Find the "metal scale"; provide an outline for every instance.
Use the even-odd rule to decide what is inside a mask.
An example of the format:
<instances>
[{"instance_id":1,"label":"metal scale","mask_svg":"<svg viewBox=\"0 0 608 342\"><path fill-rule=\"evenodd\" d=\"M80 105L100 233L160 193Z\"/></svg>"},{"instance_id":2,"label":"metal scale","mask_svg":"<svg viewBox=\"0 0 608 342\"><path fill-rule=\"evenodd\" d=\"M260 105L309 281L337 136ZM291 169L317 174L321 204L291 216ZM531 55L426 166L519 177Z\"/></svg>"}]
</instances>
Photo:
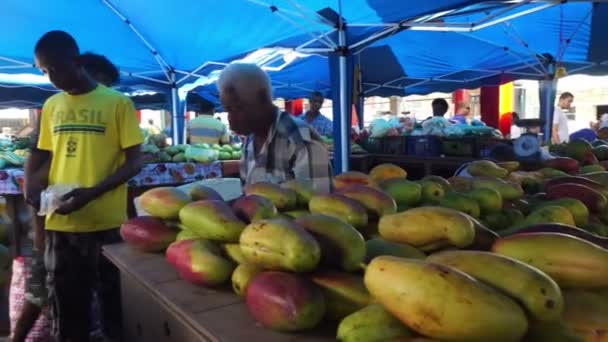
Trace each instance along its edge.
<instances>
[{"instance_id":1,"label":"metal scale","mask_svg":"<svg viewBox=\"0 0 608 342\"><path fill-rule=\"evenodd\" d=\"M513 146L515 154L519 160L539 160L541 155L542 135L531 130L536 129L540 130L544 124L544 120L538 119L522 119L515 122L515 125L523 129L524 131L521 136L513 140Z\"/></svg>"}]
</instances>

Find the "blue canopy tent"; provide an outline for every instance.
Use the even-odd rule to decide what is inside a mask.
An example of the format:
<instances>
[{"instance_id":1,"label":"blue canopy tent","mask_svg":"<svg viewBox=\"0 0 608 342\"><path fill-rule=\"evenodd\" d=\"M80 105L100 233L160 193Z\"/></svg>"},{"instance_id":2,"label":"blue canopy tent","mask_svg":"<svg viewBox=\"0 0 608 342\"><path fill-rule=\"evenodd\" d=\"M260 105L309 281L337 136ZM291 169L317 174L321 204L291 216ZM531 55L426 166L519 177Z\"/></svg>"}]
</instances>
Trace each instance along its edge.
<instances>
[{"instance_id":1,"label":"blue canopy tent","mask_svg":"<svg viewBox=\"0 0 608 342\"><path fill-rule=\"evenodd\" d=\"M475 5L463 12L452 13L439 22L429 22L413 25L409 28L368 46L353 44L355 61L362 73L362 92L364 96L382 96L416 94L423 94L436 91L448 92L461 88L474 88L483 85L497 85L517 79L549 80L541 84L552 89L543 89L541 100L545 120L550 127L555 90L554 78L556 67L565 66L569 73L605 74L608 70L608 46L603 45L608 16L608 4L585 2L534 4L528 1L505 7L484 7L483 13L479 13L478 6L490 6L486 4ZM312 90L320 90L335 95L336 87L328 88L327 84L332 84L332 66L325 56L309 55L278 71L269 71L275 85L275 96L290 98L306 96ZM215 92L211 84L196 90L202 94ZM549 140L550 129L544 135ZM320 48L310 52L321 53Z\"/></svg>"},{"instance_id":2,"label":"blue canopy tent","mask_svg":"<svg viewBox=\"0 0 608 342\"><path fill-rule=\"evenodd\" d=\"M73 34L83 50L104 54L118 66L126 76L138 79L143 83L154 84L170 93L174 118L174 141L183 141L185 98L190 83L196 79L208 77L207 70L222 67L225 63L263 46L286 47L299 52L322 54L329 57L327 84L331 83L336 106L336 132L341 137L336 142L337 160L337 171L347 170L349 153L348 129L353 78L353 67L357 61L357 53L377 41L405 30L432 30L457 28L474 30L500 24L556 6L557 1L487 1L453 0L419 1L413 6L411 2L378 0L222 0L186 0L141 2L124 0L68 0L40 1L35 4L16 0L5 0L0 5L1 19L6 29L0 44L0 71L5 72L36 72L33 67L32 48L36 41L44 32L55 29L63 29ZM457 18L465 16L474 21L463 23L456 22ZM434 85L434 80L426 80L426 86Z\"/></svg>"},{"instance_id":3,"label":"blue canopy tent","mask_svg":"<svg viewBox=\"0 0 608 342\"><path fill-rule=\"evenodd\" d=\"M0 69L4 72L34 72L32 54L33 45L44 32L55 29L65 30L73 34L84 51L91 51L105 55L119 67L125 75L156 84L171 93L174 116L174 140L183 141L184 96L179 97L178 89L198 77L207 76L200 71L219 62L225 62L257 48L284 42L287 47L300 49L304 52L325 52L332 55L335 93L340 95L341 109L347 108L349 77L345 77L353 60L351 52L353 44L366 44L402 29L402 23L422 23L484 1L455 0L420 1L414 6L399 1L371 0L330 1L322 0L210 0L206 1L188 0L162 1L92 0L82 1L70 0L40 1L35 4L16 0L5 0L0 5L2 23L6 27L0 47ZM348 141L343 138L340 154L338 171L347 169ZM493 1L492 6L506 5L510 1ZM346 30L346 19L353 29Z\"/></svg>"}]
</instances>

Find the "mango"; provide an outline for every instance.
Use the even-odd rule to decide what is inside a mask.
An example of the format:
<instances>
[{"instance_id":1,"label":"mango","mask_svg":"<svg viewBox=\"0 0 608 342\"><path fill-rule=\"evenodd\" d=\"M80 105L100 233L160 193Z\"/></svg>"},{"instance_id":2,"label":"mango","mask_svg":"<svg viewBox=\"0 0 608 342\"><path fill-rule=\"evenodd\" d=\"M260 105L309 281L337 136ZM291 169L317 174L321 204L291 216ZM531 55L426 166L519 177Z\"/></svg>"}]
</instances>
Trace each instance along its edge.
<instances>
[{"instance_id":1,"label":"mango","mask_svg":"<svg viewBox=\"0 0 608 342\"><path fill-rule=\"evenodd\" d=\"M608 204L608 199L600 191L581 184L568 184L567 183L553 186L547 190L547 198L552 200L564 198L576 198L585 204L591 212L603 212L606 208Z\"/></svg>"},{"instance_id":2,"label":"mango","mask_svg":"<svg viewBox=\"0 0 608 342\"><path fill-rule=\"evenodd\" d=\"M385 255L387 256L391 256L407 258L423 259L427 256L423 252L408 244L391 242L380 238L375 238L366 241L366 248L367 252L365 260L368 263L376 257Z\"/></svg>"},{"instance_id":3,"label":"mango","mask_svg":"<svg viewBox=\"0 0 608 342\"><path fill-rule=\"evenodd\" d=\"M284 270L296 272L308 272L314 270L317 266L321 258L321 250L319 244L312 235L299 225L288 220L282 219L272 219L255 222L247 226L240 236L240 248L247 261L266 269L277 270Z\"/></svg>"},{"instance_id":4,"label":"mango","mask_svg":"<svg viewBox=\"0 0 608 342\"><path fill-rule=\"evenodd\" d=\"M397 204L410 206L417 205L421 201L422 193L422 186L415 182L402 179L391 179L382 182L379 184L380 188L393 198Z\"/></svg>"},{"instance_id":5,"label":"mango","mask_svg":"<svg viewBox=\"0 0 608 342\"><path fill-rule=\"evenodd\" d=\"M276 184L265 182L258 183L252 184L245 186L244 191L246 195L258 195L267 198L272 201L272 202L279 211L285 211L295 209L297 205L297 194L294 190L283 188Z\"/></svg>"},{"instance_id":6,"label":"mango","mask_svg":"<svg viewBox=\"0 0 608 342\"><path fill-rule=\"evenodd\" d=\"M324 264L338 267L345 271L355 271L360 269L366 254L366 245L363 236L353 227L347 223L337 218L319 214L310 214L298 218L294 221L313 235L320 245L321 251L321 259Z\"/></svg>"},{"instance_id":7,"label":"mango","mask_svg":"<svg viewBox=\"0 0 608 342\"><path fill-rule=\"evenodd\" d=\"M222 201L213 201L200 201L191 203L180 210L179 216L182 223L185 227L201 237L201 238L225 242L237 242L241 233L245 227L245 223L239 220L228 205Z\"/></svg>"},{"instance_id":8,"label":"mango","mask_svg":"<svg viewBox=\"0 0 608 342\"><path fill-rule=\"evenodd\" d=\"M368 186L353 185L342 189L339 193L360 203L367 209L369 215L380 217L384 215L396 213L397 208L395 200L385 192Z\"/></svg>"},{"instance_id":9,"label":"mango","mask_svg":"<svg viewBox=\"0 0 608 342\"><path fill-rule=\"evenodd\" d=\"M593 151L593 146L587 141L583 139L574 139L576 140L571 140L566 144L565 149L565 155L571 158L575 159L582 162L585 158L585 156Z\"/></svg>"},{"instance_id":10,"label":"mango","mask_svg":"<svg viewBox=\"0 0 608 342\"><path fill-rule=\"evenodd\" d=\"M418 182L422 186L421 199L423 203L428 203L437 204L445 195L448 190L445 190L442 185L434 181L423 180Z\"/></svg>"},{"instance_id":11,"label":"mango","mask_svg":"<svg viewBox=\"0 0 608 342\"><path fill-rule=\"evenodd\" d=\"M499 166L492 161L488 160L475 160L467 165L467 172L472 176L485 176L501 178L505 178L509 174L508 170Z\"/></svg>"},{"instance_id":12,"label":"mango","mask_svg":"<svg viewBox=\"0 0 608 342\"><path fill-rule=\"evenodd\" d=\"M407 172L402 168L394 164L389 163L385 163L376 166L370 171L369 176L375 183L379 183L386 180L391 179L403 179L407 178Z\"/></svg>"},{"instance_id":13,"label":"mango","mask_svg":"<svg viewBox=\"0 0 608 342\"><path fill-rule=\"evenodd\" d=\"M187 240L176 242L170 245L167 250L167 259L176 269L180 277L185 280L197 285L210 286L215 286L223 284L229 279L234 268L234 264L222 257L219 248L209 241L200 240Z\"/></svg>"},{"instance_id":14,"label":"mango","mask_svg":"<svg viewBox=\"0 0 608 342\"><path fill-rule=\"evenodd\" d=\"M608 250L585 240L569 235L557 233L528 233L513 235L497 240L492 249L493 252L514 258L537 268L551 276L562 288L597 288L608 287Z\"/></svg>"},{"instance_id":15,"label":"mango","mask_svg":"<svg viewBox=\"0 0 608 342\"><path fill-rule=\"evenodd\" d=\"M526 226L543 223L558 223L570 225L575 225L574 217L569 210L561 206L550 205L546 205L532 211L532 213L525 218L518 226Z\"/></svg>"},{"instance_id":16,"label":"mango","mask_svg":"<svg viewBox=\"0 0 608 342\"><path fill-rule=\"evenodd\" d=\"M576 226L582 226L588 223L590 214L588 209L582 201L572 198L562 198L560 199L545 202L541 202L536 208L540 208L546 206L560 206L566 209L571 213L574 220Z\"/></svg>"},{"instance_id":17,"label":"mango","mask_svg":"<svg viewBox=\"0 0 608 342\"><path fill-rule=\"evenodd\" d=\"M311 182L302 180L297 180L293 180L287 181L281 184L281 188L293 190L296 194L296 201L297 207L304 208L308 208L308 204L312 196L319 194L319 191L315 190Z\"/></svg>"},{"instance_id":18,"label":"mango","mask_svg":"<svg viewBox=\"0 0 608 342\"><path fill-rule=\"evenodd\" d=\"M446 208L454 209L476 218L480 217L480 207L477 201L469 197L468 195L452 192L443 197L439 202L439 206Z\"/></svg>"},{"instance_id":19,"label":"mango","mask_svg":"<svg viewBox=\"0 0 608 342\"><path fill-rule=\"evenodd\" d=\"M494 189L486 188L479 188L471 191L466 194L477 202L479 206L481 214L485 215L487 214L496 213L501 211L503 206L503 202L502 197L498 191Z\"/></svg>"},{"instance_id":20,"label":"mango","mask_svg":"<svg viewBox=\"0 0 608 342\"><path fill-rule=\"evenodd\" d=\"M321 288L324 296L326 307L326 318L333 320L340 320L356 311L361 309L371 302L371 298L363 282L362 276L338 272L329 272L328 271L315 273L311 277L312 281Z\"/></svg>"},{"instance_id":21,"label":"mango","mask_svg":"<svg viewBox=\"0 0 608 342\"><path fill-rule=\"evenodd\" d=\"M258 274L263 272L263 270L257 266L252 264L245 263L243 264L239 264L233 271L231 279L232 283L232 287L235 293L240 296L246 296L247 288L249 284Z\"/></svg>"},{"instance_id":22,"label":"mango","mask_svg":"<svg viewBox=\"0 0 608 342\"><path fill-rule=\"evenodd\" d=\"M608 314L608 299L597 293L585 290L575 289L564 291L565 309L563 316L564 324L575 332L580 336L583 337L585 342L604 342L607 340Z\"/></svg>"},{"instance_id":23,"label":"mango","mask_svg":"<svg viewBox=\"0 0 608 342\"><path fill-rule=\"evenodd\" d=\"M185 230L181 230L177 235L175 241L192 240L200 239L200 237L198 235L191 231L187 229L183 229Z\"/></svg>"},{"instance_id":24,"label":"mango","mask_svg":"<svg viewBox=\"0 0 608 342\"><path fill-rule=\"evenodd\" d=\"M344 318L338 327L337 336L338 340L345 342L358 342L362 341L373 342L382 342L401 337L411 337L413 334L408 328L390 313L381 304L372 304Z\"/></svg>"},{"instance_id":25,"label":"mango","mask_svg":"<svg viewBox=\"0 0 608 342\"><path fill-rule=\"evenodd\" d=\"M368 216L365 207L357 201L340 194L330 194L328 195L321 195L313 196L309 203L309 208L311 213L316 213L334 217L343 220L358 229L361 229L367 226L368 222Z\"/></svg>"},{"instance_id":26,"label":"mango","mask_svg":"<svg viewBox=\"0 0 608 342\"><path fill-rule=\"evenodd\" d=\"M302 276L280 272L264 272L259 274L249 283L246 296L246 304L254 319L267 328L279 331L300 331L313 328L321 322L325 313L325 305L323 295L319 288Z\"/></svg>"},{"instance_id":27,"label":"mango","mask_svg":"<svg viewBox=\"0 0 608 342\"><path fill-rule=\"evenodd\" d=\"M293 219L296 219L302 216L308 215L311 214L310 211L306 210L294 210L292 211L288 211L281 214L283 214Z\"/></svg>"},{"instance_id":28,"label":"mango","mask_svg":"<svg viewBox=\"0 0 608 342\"><path fill-rule=\"evenodd\" d=\"M452 189L451 188L450 182L446 179L440 176L434 175L428 175L423 178L422 177L422 181L431 181L438 184L443 188L444 192L448 192Z\"/></svg>"},{"instance_id":29,"label":"mango","mask_svg":"<svg viewBox=\"0 0 608 342\"><path fill-rule=\"evenodd\" d=\"M188 195L189 195L192 201L208 200L212 200L223 201L223 198L218 192L211 188L200 184L197 184L189 189Z\"/></svg>"},{"instance_id":30,"label":"mango","mask_svg":"<svg viewBox=\"0 0 608 342\"><path fill-rule=\"evenodd\" d=\"M407 243L416 247L423 246L439 242L462 248L469 246L473 243L475 233L474 224L463 214L458 211L452 209L439 207L421 207L411 209L401 213L382 217L379 222L379 231L381 236L386 240L401 243Z\"/></svg>"},{"instance_id":31,"label":"mango","mask_svg":"<svg viewBox=\"0 0 608 342\"><path fill-rule=\"evenodd\" d=\"M469 177L459 176L454 176L448 179L450 186L453 191L462 192L466 192L471 190L473 186L473 178Z\"/></svg>"},{"instance_id":32,"label":"mango","mask_svg":"<svg viewBox=\"0 0 608 342\"><path fill-rule=\"evenodd\" d=\"M241 250L240 245L239 243L227 243L222 245L222 249L225 255L236 264L242 264L247 263L247 261Z\"/></svg>"},{"instance_id":33,"label":"mango","mask_svg":"<svg viewBox=\"0 0 608 342\"><path fill-rule=\"evenodd\" d=\"M504 162L500 162L496 163L497 165L498 166L505 169L510 172L514 172L518 170L520 166L520 163L517 161L508 161Z\"/></svg>"},{"instance_id":34,"label":"mango","mask_svg":"<svg viewBox=\"0 0 608 342\"><path fill-rule=\"evenodd\" d=\"M578 171L580 165L578 160L572 158L566 157L559 157L550 159L544 161L544 167L549 168L556 169L566 173L574 173Z\"/></svg>"},{"instance_id":35,"label":"mango","mask_svg":"<svg viewBox=\"0 0 608 342\"><path fill-rule=\"evenodd\" d=\"M608 186L608 171L602 171L598 172L594 172L580 175L583 177L599 183L603 185L604 187Z\"/></svg>"},{"instance_id":36,"label":"mango","mask_svg":"<svg viewBox=\"0 0 608 342\"><path fill-rule=\"evenodd\" d=\"M472 188L475 189L484 188L488 188L496 190L500 193L503 199L507 201L513 200L521 198L524 194L524 192L520 185L511 183L498 178L484 177L475 177L472 181Z\"/></svg>"},{"instance_id":37,"label":"mango","mask_svg":"<svg viewBox=\"0 0 608 342\"><path fill-rule=\"evenodd\" d=\"M553 168L546 167L541 169L537 172L545 179L551 180L553 179L567 177L569 174L561 170ZM576 163L577 167L578 169L578 163L577 165Z\"/></svg>"},{"instance_id":38,"label":"mango","mask_svg":"<svg viewBox=\"0 0 608 342\"><path fill-rule=\"evenodd\" d=\"M374 186L375 182L367 175L361 172L355 171L349 171L340 174L334 177L333 180L335 190L339 190L346 187L353 185L361 185Z\"/></svg>"},{"instance_id":39,"label":"mango","mask_svg":"<svg viewBox=\"0 0 608 342\"><path fill-rule=\"evenodd\" d=\"M543 272L520 261L504 256L488 252L474 251L445 251L428 256L427 261L452 267L459 270L515 299L524 306L532 318L538 321L559 321L563 310L563 299L561 291L556 282Z\"/></svg>"},{"instance_id":40,"label":"mango","mask_svg":"<svg viewBox=\"0 0 608 342\"><path fill-rule=\"evenodd\" d=\"M143 252L157 252L165 250L171 243L175 241L177 232L167 227L160 221L151 217L136 217L129 220L122 224L120 229L120 233L123 239L130 245Z\"/></svg>"},{"instance_id":41,"label":"mango","mask_svg":"<svg viewBox=\"0 0 608 342\"><path fill-rule=\"evenodd\" d=\"M181 209L191 201L188 195L178 189L171 187L160 187L149 190L142 194L139 200L139 203L143 209L152 216L162 219L173 219L177 218Z\"/></svg>"},{"instance_id":42,"label":"mango","mask_svg":"<svg viewBox=\"0 0 608 342\"><path fill-rule=\"evenodd\" d=\"M603 165L598 164L594 164L592 165L586 165L581 167L579 172L583 174L586 173L597 172L606 171L606 170Z\"/></svg>"},{"instance_id":43,"label":"mango","mask_svg":"<svg viewBox=\"0 0 608 342\"><path fill-rule=\"evenodd\" d=\"M513 223L510 217L506 214L504 210L500 212L484 215L482 219L483 223L493 231L496 232L502 231L510 227ZM523 213L521 218L523 221Z\"/></svg>"},{"instance_id":44,"label":"mango","mask_svg":"<svg viewBox=\"0 0 608 342\"><path fill-rule=\"evenodd\" d=\"M421 335L445 341L487 342L492 341L520 341L529 326L525 313L519 305L511 299L474 279L466 274L451 267L412 259L382 256L374 259L366 269L364 280L371 295L391 313L408 326Z\"/></svg>"},{"instance_id":45,"label":"mango","mask_svg":"<svg viewBox=\"0 0 608 342\"><path fill-rule=\"evenodd\" d=\"M272 201L267 198L257 195L246 195L236 200L232 205L232 209L238 218L248 224L252 222L256 222L260 220L272 218L278 215L278 211Z\"/></svg>"}]
</instances>

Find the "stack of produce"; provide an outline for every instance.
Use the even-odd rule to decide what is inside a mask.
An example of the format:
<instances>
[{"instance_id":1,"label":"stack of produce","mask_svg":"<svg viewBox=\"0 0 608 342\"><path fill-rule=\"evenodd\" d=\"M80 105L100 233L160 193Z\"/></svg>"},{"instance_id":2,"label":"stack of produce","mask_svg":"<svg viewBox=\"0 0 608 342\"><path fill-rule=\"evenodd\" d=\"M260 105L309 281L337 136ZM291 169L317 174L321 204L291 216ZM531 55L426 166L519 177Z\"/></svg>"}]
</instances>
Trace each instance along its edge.
<instances>
[{"instance_id":1,"label":"stack of produce","mask_svg":"<svg viewBox=\"0 0 608 342\"><path fill-rule=\"evenodd\" d=\"M242 153L242 144L222 145L216 144L212 145L206 144L197 144L191 145L185 144L169 146L166 143L166 136L163 134L149 135L142 147L142 151L146 156L146 162L151 163L165 163L172 162L179 163L188 161L208 164L218 160L240 160Z\"/></svg>"},{"instance_id":2,"label":"stack of produce","mask_svg":"<svg viewBox=\"0 0 608 342\"><path fill-rule=\"evenodd\" d=\"M548 168L534 173L518 171L518 162L496 164L488 161L476 161L467 166L472 178L455 177L449 180L434 176L418 181L407 180L407 171L389 163L377 166L369 175L351 171L335 177L333 194L319 194L306 184L292 181L279 185L260 183L245 187L245 196L228 205L211 189L196 186L188 195L173 188L152 189L141 197L141 204L154 218L135 218L122 227L124 239L141 250L158 251L167 246L166 257L183 279L202 286L219 286L231 281L235 292L244 297L252 316L265 327L281 331L300 331L313 328L324 320L337 322L337 338L347 341L600 341L608 327L608 240L589 230L605 223L606 201L603 188L608 186L608 171L574 176Z\"/></svg>"},{"instance_id":3,"label":"stack of produce","mask_svg":"<svg viewBox=\"0 0 608 342\"><path fill-rule=\"evenodd\" d=\"M28 137L24 138L18 138L11 141L3 144L0 148L0 169L13 168L18 168L23 167L28 156L30 151L32 140Z\"/></svg>"}]
</instances>

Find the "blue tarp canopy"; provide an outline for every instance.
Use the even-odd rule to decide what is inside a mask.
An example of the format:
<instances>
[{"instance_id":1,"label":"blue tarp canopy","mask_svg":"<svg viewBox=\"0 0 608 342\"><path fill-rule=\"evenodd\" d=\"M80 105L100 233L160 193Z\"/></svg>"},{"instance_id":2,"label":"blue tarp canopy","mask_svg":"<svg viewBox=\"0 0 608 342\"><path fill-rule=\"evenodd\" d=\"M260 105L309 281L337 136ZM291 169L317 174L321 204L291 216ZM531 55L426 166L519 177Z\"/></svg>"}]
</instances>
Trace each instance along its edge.
<instances>
[{"instance_id":1,"label":"blue tarp canopy","mask_svg":"<svg viewBox=\"0 0 608 342\"><path fill-rule=\"evenodd\" d=\"M522 5L513 13L506 11L504 7L496 7L482 13L453 15L434 26L415 26L411 29L403 30L373 44L354 50L355 64L359 64L362 75L362 86L365 96L383 96L417 94L424 94L437 91L448 92L463 88L474 88L484 85L497 85L516 79L546 79L551 70L549 66L554 62L554 67L565 66L568 73L605 74L608 70L608 47L605 36L608 31L608 3L574 2L560 5L549 4L536 11L538 4ZM319 54L300 58L295 62L279 71L269 71L275 87L275 96L289 99L307 96L312 90L319 90L331 96L330 67L326 56ZM494 19L507 19L494 25L472 31L463 24L480 22L499 11L504 13ZM211 85L196 89L200 94L213 100L218 92ZM522 11L524 15L510 19L506 18Z\"/></svg>"}]
</instances>

